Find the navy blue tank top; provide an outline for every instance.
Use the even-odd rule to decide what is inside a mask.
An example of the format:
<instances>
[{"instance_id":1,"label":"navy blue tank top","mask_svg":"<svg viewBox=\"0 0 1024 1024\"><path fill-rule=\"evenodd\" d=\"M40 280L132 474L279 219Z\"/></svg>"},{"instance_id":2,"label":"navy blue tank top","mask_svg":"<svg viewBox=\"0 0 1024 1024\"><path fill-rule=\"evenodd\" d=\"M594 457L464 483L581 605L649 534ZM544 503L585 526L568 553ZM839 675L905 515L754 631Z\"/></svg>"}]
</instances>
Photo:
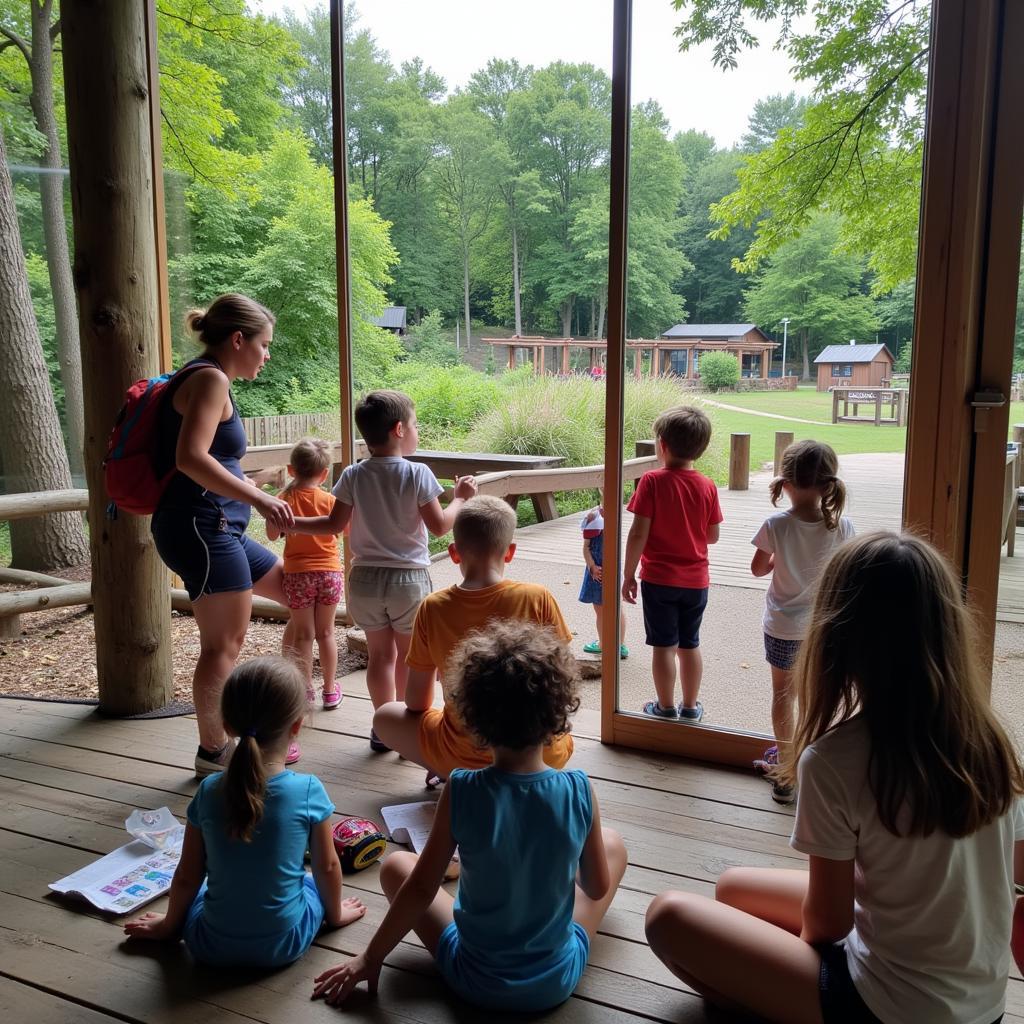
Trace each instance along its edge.
<instances>
[{"instance_id":1,"label":"navy blue tank top","mask_svg":"<svg viewBox=\"0 0 1024 1024\"><path fill-rule=\"evenodd\" d=\"M250 508L246 503L224 497L206 489L180 471L176 471L161 499L159 509L194 510L198 507L209 509L212 503L224 515L231 524L244 530L249 518ZM247 439L233 397L228 389L233 412L231 418L218 424L208 453L235 477L245 480L240 461L247 451ZM161 404L159 428L158 456L156 462L158 472L165 472L175 464L176 449L183 418L174 408L173 401L176 390L189 375L181 375L179 370L179 375L170 382ZM199 365L220 366L213 358L200 357L189 362L186 366Z\"/></svg>"}]
</instances>

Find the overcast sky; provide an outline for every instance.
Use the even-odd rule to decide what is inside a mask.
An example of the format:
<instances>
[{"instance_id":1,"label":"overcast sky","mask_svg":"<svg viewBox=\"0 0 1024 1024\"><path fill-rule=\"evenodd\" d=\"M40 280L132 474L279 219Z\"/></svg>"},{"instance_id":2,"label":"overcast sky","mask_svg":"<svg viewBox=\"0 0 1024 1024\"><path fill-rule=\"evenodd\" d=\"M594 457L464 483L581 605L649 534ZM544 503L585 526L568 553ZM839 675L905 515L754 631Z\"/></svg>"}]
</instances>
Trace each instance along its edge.
<instances>
[{"instance_id":1,"label":"overcast sky","mask_svg":"<svg viewBox=\"0 0 1024 1024\"><path fill-rule=\"evenodd\" d=\"M445 79L450 89L463 84L492 57L512 58L539 67L559 59L569 62L590 62L611 72L611 3L607 0L517 0L513 3L490 0L357 0L359 27L368 29L397 65L418 55ZM762 47L742 53L738 70L722 72L711 66L710 47L684 54L678 51L673 29L681 19L669 0L634 0L633 103L653 98L661 104L675 131L693 128L709 133L723 147L736 143L745 131L748 114L759 97L792 90L806 94L806 86L793 83L787 57L773 50L774 34L765 33ZM290 10L301 13L318 4L318 0L251 0L254 7L270 15Z\"/></svg>"}]
</instances>

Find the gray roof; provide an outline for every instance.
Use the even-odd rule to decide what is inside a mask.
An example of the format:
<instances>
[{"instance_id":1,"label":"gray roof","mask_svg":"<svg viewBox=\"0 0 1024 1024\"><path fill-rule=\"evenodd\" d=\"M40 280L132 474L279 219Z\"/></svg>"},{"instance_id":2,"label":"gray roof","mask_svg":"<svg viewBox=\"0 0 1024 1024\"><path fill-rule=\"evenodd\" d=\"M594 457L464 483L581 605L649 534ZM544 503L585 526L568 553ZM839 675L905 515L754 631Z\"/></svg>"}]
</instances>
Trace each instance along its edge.
<instances>
[{"instance_id":1,"label":"gray roof","mask_svg":"<svg viewBox=\"0 0 1024 1024\"><path fill-rule=\"evenodd\" d=\"M842 363L846 364L863 363L871 363L884 350L892 360L892 355L884 344L828 345L814 361L816 363Z\"/></svg>"},{"instance_id":2,"label":"gray roof","mask_svg":"<svg viewBox=\"0 0 1024 1024\"><path fill-rule=\"evenodd\" d=\"M372 320L376 326L392 330L405 330L407 325L406 320L406 307L400 306L390 306L385 308L381 316Z\"/></svg>"},{"instance_id":3,"label":"gray roof","mask_svg":"<svg viewBox=\"0 0 1024 1024\"><path fill-rule=\"evenodd\" d=\"M662 334L662 338L736 338L741 337L757 327L754 323L740 324L696 324L680 323L670 328Z\"/></svg>"}]
</instances>

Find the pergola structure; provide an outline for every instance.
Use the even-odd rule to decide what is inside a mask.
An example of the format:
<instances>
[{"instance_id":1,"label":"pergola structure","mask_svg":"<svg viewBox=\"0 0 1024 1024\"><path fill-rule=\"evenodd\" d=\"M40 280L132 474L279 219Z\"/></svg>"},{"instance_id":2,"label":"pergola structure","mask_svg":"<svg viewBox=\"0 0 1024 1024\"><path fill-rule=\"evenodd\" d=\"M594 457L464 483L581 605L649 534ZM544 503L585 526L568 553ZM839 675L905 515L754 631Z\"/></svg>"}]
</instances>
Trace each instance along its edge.
<instances>
[{"instance_id":1,"label":"pergola structure","mask_svg":"<svg viewBox=\"0 0 1024 1024\"><path fill-rule=\"evenodd\" d=\"M699 379L699 358L706 352L724 352L737 358L743 377L764 379L769 376L772 354L777 344L752 325L681 325L689 332L684 336L671 334L679 327L671 329L658 339L628 339L625 343L627 368L637 379L645 375L652 376L671 374L688 379ZM586 338L547 338L539 336L514 336L507 338L484 337L481 341L492 346L506 346L508 369L515 369L519 351L526 351L536 374L555 373L566 375L572 373L570 353L574 349L588 351L588 370L605 364L608 344L606 339ZM548 350L556 351L555 367L549 368Z\"/></svg>"}]
</instances>

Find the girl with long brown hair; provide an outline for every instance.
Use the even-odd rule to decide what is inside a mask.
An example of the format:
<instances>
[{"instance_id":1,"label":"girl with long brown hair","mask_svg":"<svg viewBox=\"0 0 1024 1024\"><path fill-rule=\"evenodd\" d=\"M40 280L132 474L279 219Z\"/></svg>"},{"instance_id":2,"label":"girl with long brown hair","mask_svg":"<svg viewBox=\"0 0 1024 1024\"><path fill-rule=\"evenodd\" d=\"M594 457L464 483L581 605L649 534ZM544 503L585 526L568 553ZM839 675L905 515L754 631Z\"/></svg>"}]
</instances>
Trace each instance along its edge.
<instances>
[{"instance_id":1,"label":"girl with long brown hair","mask_svg":"<svg viewBox=\"0 0 1024 1024\"><path fill-rule=\"evenodd\" d=\"M189 806L181 859L172 881L167 915L148 913L124 926L129 937L156 940L184 940L195 960L209 964L277 967L294 961L306 951L322 925L339 928L363 916L365 908L357 898L343 898L341 871L331 832L332 802L316 776L295 774L284 766L288 748L299 732L307 707L302 671L288 659L269 657L248 660L234 670L223 688L222 711L226 729L240 741L225 771L203 780ZM312 877L306 874L303 861L307 847L311 855Z\"/></svg>"},{"instance_id":2,"label":"girl with long brown hair","mask_svg":"<svg viewBox=\"0 0 1024 1024\"><path fill-rule=\"evenodd\" d=\"M1024 880L1024 772L1008 736L991 711L959 582L936 550L913 536L877 533L849 542L835 553L821 577L809 630L795 669L799 708L791 755L781 767L784 779L799 786L792 847L810 856L809 871L731 868L719 880L714 901L681 892L660 894L647 911L647 935L653 950L672 971L712 1002L789 1024L921 1021L930 1024L988 1024L1001 1018L1009 969L1013 879Z\"/></svg>"}]
</instances>

